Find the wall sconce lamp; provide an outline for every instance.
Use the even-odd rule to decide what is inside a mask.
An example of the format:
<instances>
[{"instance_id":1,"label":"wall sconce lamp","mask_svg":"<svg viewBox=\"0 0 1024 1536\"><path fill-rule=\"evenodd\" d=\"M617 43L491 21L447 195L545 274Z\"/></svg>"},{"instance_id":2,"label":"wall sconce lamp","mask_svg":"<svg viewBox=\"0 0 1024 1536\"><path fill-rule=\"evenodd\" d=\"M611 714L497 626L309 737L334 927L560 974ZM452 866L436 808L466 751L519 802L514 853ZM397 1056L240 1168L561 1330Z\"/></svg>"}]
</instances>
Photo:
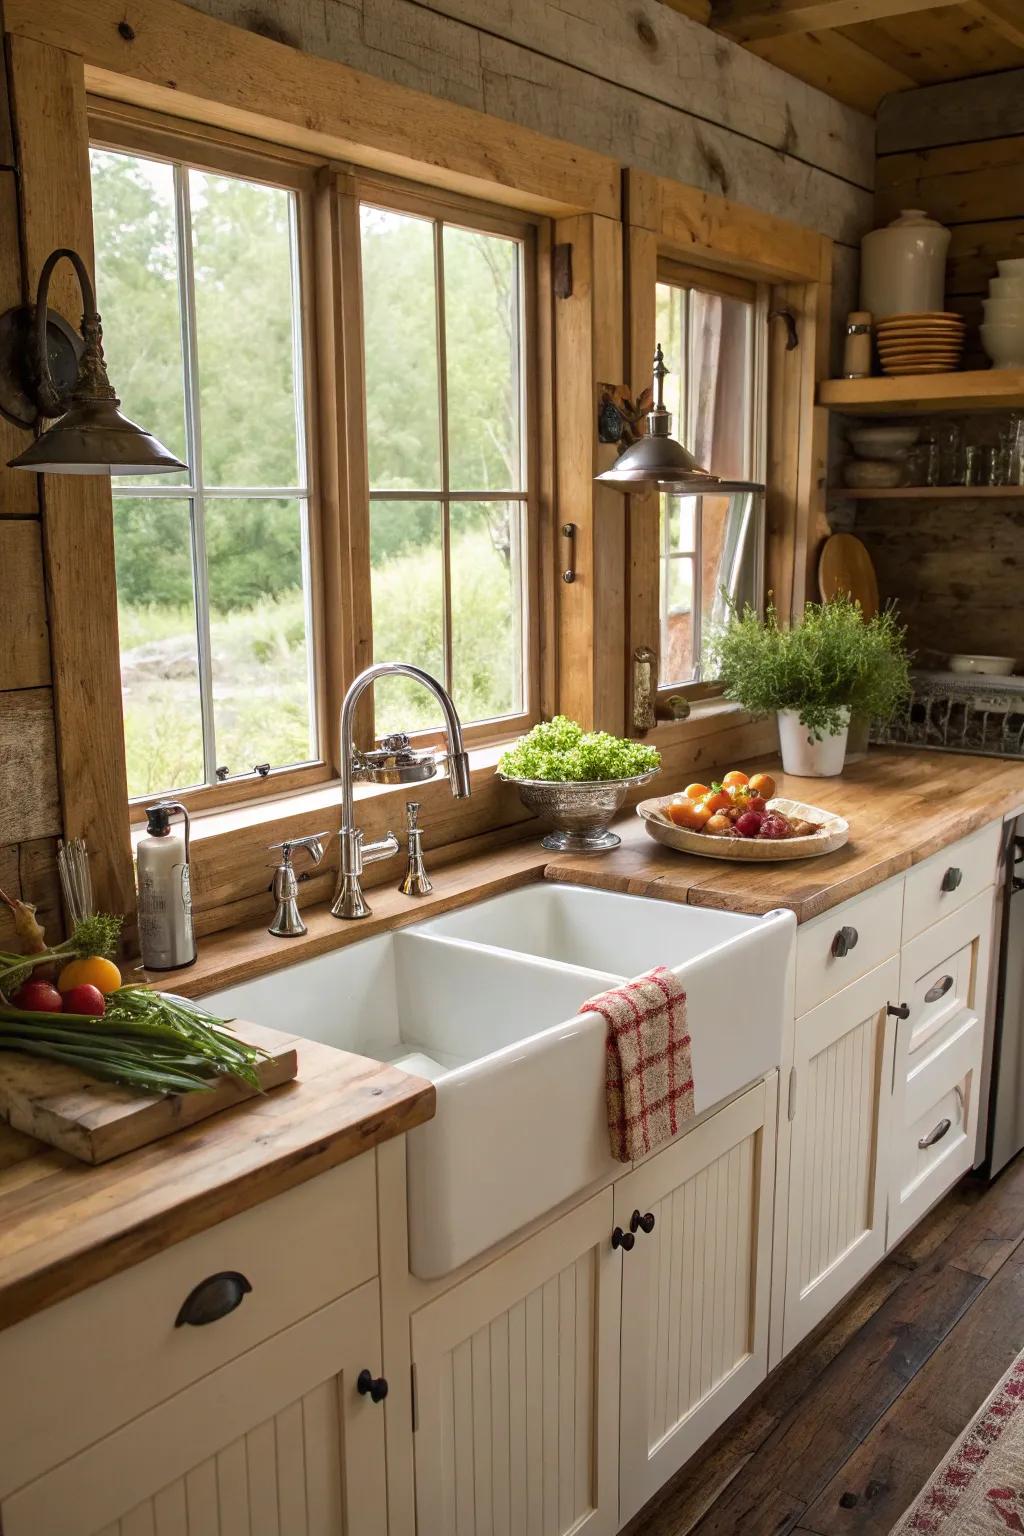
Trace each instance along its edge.
<instances>
[{"instance_id":1,"label":"wall sconce lamp","mask_svg":"<svg viewBox=\"0 0 1024 1536\"><path fill-rule=\"evenodd\" d=\"M624 492L651 485L675 495L728 495L736 493L764 491L764 486L756 482L720 478L701 467L693 456L672 434L672 415L664 406L664 379L668 373L660 341L656 348L654 363L654 403L646 416L647 432L622 452L614 466L595 477L597 483L609 485Z\"/></svg>"},{"instance_id":2,"label":"wall sconce lamp","mask_svg":"<svg viewBox=\"0 0 1024 1536\"><path fill-rule=\"evenodd\" d=\"M8 466L42 473L136 475L164 473L188 469L158 439L120 413L120 402L108 378L102 347L102 330L91 279L81 257L71 248L56 248L47 259L40 274L36 304L9 309L0 319L0 411L20 427L33 427L40 418L57 418ZM80 338L65 320L46 306L53 267L64 257L74 266L84 302Z\"/></svg>"}]
</instances>

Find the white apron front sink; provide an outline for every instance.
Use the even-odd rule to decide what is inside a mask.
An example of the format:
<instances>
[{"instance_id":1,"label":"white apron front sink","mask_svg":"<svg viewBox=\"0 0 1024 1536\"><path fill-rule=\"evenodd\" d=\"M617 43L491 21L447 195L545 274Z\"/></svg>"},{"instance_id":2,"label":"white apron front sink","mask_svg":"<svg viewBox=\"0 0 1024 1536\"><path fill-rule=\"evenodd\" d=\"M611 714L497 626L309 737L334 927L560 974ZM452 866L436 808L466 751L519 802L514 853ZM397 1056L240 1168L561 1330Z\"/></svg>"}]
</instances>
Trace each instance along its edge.
<instances>
[{"instance_id":1,"label":"white apron front sink","mask_svg":"<svg viewBox=\"0 0 1024 1536\"><path fill-rule=\"evenodd\" d=\"M669 965L686 986L693 1051L696 1111L700 1113L778 1066L795 920L789 912L751 918L567 887L536 885L412 928L375 937L209 996L205 1004L225 1016L243 1018L397 1065L437 1083L436 1117L407 1134L410 1267L422 1279L443 1275L621 1166L610 1158L604 1101L605 1045L603 1020L577 1011L588 997L658 963Z\"/></svg>"}]
</instances>

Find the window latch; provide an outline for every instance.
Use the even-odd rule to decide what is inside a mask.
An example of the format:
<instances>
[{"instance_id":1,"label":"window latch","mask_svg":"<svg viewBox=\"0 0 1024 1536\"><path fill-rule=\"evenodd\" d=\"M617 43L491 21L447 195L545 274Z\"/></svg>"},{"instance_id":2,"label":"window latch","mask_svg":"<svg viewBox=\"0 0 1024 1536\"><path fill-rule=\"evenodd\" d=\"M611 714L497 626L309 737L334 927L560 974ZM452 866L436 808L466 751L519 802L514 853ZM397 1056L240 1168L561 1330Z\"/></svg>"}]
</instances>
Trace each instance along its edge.
<instances>
[{"instance_id":1,"label":"window latch","mask_svg":"<svg viewBox=\"0 0 1024 1536\"><path fill-rule=\"evenodd\" d=\"M792 309L786 305L769 311L768 320L779 319L784 321L787 333L786 350L791 351L796 349L799 344L799 337L796 317Z\"/></svg>"},{"instance_id":2,"label":"window latch","mask_svg":"<svg viewBox=\"0 0 1024 1536\"><path fill-rule=\"evenodd\" d=\"M262 778L266 778L269 774L271 770L271 764L268 762L254 765L253 771Z\"/></svg>"}]
</instances>

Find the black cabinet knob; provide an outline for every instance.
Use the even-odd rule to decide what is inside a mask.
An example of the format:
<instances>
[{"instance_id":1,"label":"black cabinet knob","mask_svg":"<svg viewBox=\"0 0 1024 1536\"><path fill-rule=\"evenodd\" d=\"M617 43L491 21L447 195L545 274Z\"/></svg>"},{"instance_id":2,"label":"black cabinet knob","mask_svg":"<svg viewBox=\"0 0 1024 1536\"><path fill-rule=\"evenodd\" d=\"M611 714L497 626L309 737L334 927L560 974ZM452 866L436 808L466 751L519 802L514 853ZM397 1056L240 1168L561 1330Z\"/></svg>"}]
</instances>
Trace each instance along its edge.
<instances>
[{"instance_id":1,"label":"black cabinet knob","mask_svg":"<svg viewBox=\"0 0 1024 1536\"><path fill-rule=\"evenodd\" d=\"M843 926L834 936L831 947L831 953L836 958L843 958L856 946L859 940L859 935L857 929L851 926Z\"/></svg>"},{"instance_id":2,"label":"black cabinet knob","mask_svg":"<svg viewBox=\"0 0 1024 1536\"><path fill-rule=\"evenodd\" d=\"M943 892L952 892L956 890L962 882L963 876L961 868L953 866L946 870L941 883L941 888Z\"/></svg>"},{"instance_id":3,"label":"black cabinet knob","mask_svg":"<svg viewBox=\"0 0 1024 1536\"><path fill-rule=\"evenodd\" d=\"M902 1020L909 1018L910 1012L910 1006L904 1002L898 1005L887 1004L887 1015Z\"/></svg>"},{"instance_id":4,"label":"black cabinet knob","mask_svg":"<svg viewBox=\"0 0 1024 1536\"><path fill-rule=\"evenodd\" d=\"M364 1368L358 1375L356 1385L360 1395L368 1395L373 1403L378 1404L388 1396L388 1381L382 1377L374 1378L370 1370Z\"/></svg>"},{"instance_id":5,"label":"black cabinet knob","mask_svg":"<svg viewBox=\"0 0 1024 1536\"><path fill-rule=\"evenodd\" d=\"M250 1282L241 1272L230 1271L217 1273L200 1282L189 1294L183 1302L175 1321L175 1327L207 1325L224 1317L236 1309L252 1289Z\"/></svg>"},{"instance_id":6,"label":"black cabinet knob","mask_svg":"<svg viewBox=\"0 0 1024 1536\"><path fill-rule=\"evenodd\" d=\"M614 1250L620 1248L625 1252L631 1251L635 1244L635 1235L631 1232L624 1232L621 1227L616 1226L613 1231L611 1238L611 1243Z\"/></svg>"},{"instance_id":7,"label":"black cabinet knob","mask_svg":"<svg viewBox=\"0 0 1024 1536\"><path fill-rule=\"evenodd\" d=\"M643 1214L637 1209L632 1214L630 1221L630 1232L635 1234L639 1231L649 1234L653 1231L656 1223L654 1214L650 1212Z\"/></svg>"}]
</instances>

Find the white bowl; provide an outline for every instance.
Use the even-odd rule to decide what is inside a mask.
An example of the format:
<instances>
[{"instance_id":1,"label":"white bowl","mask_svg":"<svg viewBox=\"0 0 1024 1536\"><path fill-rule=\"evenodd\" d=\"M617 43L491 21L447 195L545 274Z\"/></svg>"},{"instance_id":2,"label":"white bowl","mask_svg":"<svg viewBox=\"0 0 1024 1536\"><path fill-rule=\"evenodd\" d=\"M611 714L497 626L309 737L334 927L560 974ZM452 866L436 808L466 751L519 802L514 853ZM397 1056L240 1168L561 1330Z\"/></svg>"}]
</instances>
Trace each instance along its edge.
<instances>
[{"instance_id":1,"label":"white bowl","mask_svg":"<svg viewBox=\"0 0 1024 1536\"><path fill-rule=\"evenodd\" d=\"M1004 323L982 324L980 331L982 344L986 353L996 368L1024 368L1024 322L1017 324Z\"/></svg>"},{"instance_id":2,"label":"white bowl","mask_svg":"<svg viewBox=\"0 0 1024 1536\"><path fill-rule=\"evenodd\" d=\"M1002 298L1019 301L1024 299L1024 272L1010 276L991 277L989 285L989 296L993 298Z\"/></svg>"},{"instance_id":3,"label":"white bowl","mask_svg":"<svg viewBox=\"0 0 1024 1536\"><path fill-rule=\"evenodd\" d=\"M873 460L853 459L845 462L842 466L841 472L844 484L852 489L888 489L900 486L904 483L906 471L904 463L890 460Z\"/></svg>"},{"instance_id":4,"label":"white bowl","mask_svg":"<svg viewBox=\"0 0 1024 1536\"><path fill-rule=\"evenodd\" d=\"M862 460L901 460L905 458L908 450L918 439L920 428L915 425L876 425L850 429L846 436L855 454Z\"/></svg>"},{"instance_id":5,"label":"white bowl","mask_svg":"<svg viewBox=\"0 0 1024 1536\"><path fill-rule=\"evenodd\" d=\"M1001 297L982 300L986 323L1000 324L1005 323L1011 325L1024 323L1024 299L1013 300Z\"/></svg>"},{"instance_id":6,"label":"white bowl","mask_svg":"<svg viewBox=\"0 0 1024 1536\"><path fill-rule=\"evenodd\" d=\"M996 656L962 653L957 653L949 656L949 667L951 671L957 673L1000 676L1012 675L1015 665L1015 657Z\"/></svg>"},{"instance_id":7,"label":"white bowl","mask_svg":"<svg viewBox=\"0 0 1024 1536\"><path fill-rule=\"evenodd\" d=\"M1024 257L1006 258L996 261L1000 278L1024 277Z\"/></svg>"}]
</instances>

